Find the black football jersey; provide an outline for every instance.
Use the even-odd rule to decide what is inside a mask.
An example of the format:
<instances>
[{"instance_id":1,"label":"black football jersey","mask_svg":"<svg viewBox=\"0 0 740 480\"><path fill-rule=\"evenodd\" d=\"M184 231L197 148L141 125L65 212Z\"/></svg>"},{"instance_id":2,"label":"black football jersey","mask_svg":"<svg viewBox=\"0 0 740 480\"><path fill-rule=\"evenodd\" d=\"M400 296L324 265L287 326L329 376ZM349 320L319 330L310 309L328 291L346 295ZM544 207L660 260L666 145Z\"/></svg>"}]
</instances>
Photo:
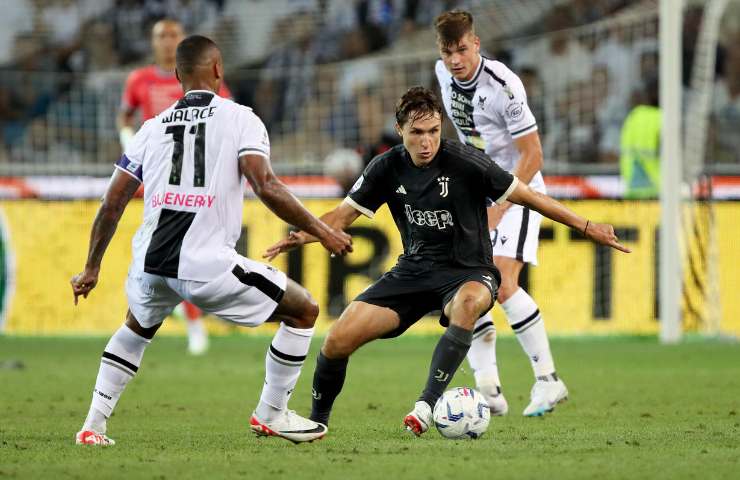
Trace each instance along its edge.
<instances>
[{"instance_id":1,"label":"black football jersey","mask_svg":"<svg viewBox=\"0 0 740 480\"><path fill-rule=\"evenodd\" d=\"M402 238L404 251L400 259L427 258L442 263L474 267L480 266L489 267L492 263L492 248L490 243L486 208L489 199L502 203L516 187L517 179L494 163L483 152L454 140L442 140L439 151L433 160L425 167L416 167L403 145L398 145L374 159L366 168L351 190L346 201L371 219L379 207L387 203Z\"/></svg>"}]
</instances>

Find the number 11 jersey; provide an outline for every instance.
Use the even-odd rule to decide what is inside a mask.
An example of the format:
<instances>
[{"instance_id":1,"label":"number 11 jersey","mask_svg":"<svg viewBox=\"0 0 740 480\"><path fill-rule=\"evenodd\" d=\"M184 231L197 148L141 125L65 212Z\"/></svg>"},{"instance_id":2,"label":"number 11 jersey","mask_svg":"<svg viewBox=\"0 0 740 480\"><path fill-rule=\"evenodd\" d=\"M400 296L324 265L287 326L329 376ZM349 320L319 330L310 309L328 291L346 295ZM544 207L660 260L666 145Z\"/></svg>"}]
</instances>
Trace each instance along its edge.
<instances>
[{"instance_id":1,"label":"number 11 jersey","mask_svg":"<svg viewBox=\"0 0 740 480\"><path fill-rule=\"evenodd\" d=\"M144 123L115 166L144 184L144 219L132 241L133 259L132 270L166 277L205 282L212 280L234 265L238 256L234 248L241 232L244 186L238 160L240 156L248 154L260 155L269 159L270 151L269 137L262 121L249 108L205 90L193 90L160 114Z\"/></svg>"}]
</instances>

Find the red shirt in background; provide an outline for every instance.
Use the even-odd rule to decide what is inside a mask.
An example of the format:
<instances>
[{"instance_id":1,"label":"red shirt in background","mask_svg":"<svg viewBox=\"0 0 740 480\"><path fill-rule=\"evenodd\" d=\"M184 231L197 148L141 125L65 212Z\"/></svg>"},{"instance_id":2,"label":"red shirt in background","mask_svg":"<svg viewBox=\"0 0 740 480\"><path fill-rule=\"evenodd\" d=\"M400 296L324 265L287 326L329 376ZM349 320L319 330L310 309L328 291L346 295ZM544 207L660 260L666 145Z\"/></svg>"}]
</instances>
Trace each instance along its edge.
<instances>
[{"instance_id":1,"label":"red shirt in background","mask_svg":"<svg viewBox=\"0 0 740 480\"><path fill-rule=\"evenodd\" d=\"M128 77L125 86L122 99L122 109L129 112L141 109L142 121L150 119L167 108L182 97L184 93L174 73L166 72L155 65L135 69ZM231 98L231 93L223 81L218 95L225 98Z\"/></svg>"}]
</instances>

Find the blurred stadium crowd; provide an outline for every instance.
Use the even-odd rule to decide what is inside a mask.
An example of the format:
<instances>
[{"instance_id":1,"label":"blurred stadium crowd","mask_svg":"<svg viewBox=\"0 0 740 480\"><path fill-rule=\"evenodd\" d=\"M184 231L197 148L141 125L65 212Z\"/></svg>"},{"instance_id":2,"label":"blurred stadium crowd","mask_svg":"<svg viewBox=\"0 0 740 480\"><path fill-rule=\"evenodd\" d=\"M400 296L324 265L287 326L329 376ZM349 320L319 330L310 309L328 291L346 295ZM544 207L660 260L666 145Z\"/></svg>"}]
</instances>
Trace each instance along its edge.
<instances>
[{"instance_id":1,"label":"blurred stadium crowd","mask_svg":"<svg viewBox=\"0 0 740 480\"><path fill-rule=\"evenodd\" d=\"M658 75L657 0L524 0L515 3L503 0L434 1L424 0L16 0L5 4L0 26L0 162L3 174L106 174L120 153L115 123L123 83L130 69L150 62L150 30L154 21L166 17L178 19L189 33L209 34L221 45L227 64L227 82L237 101L252 106L265 122L271 134L275 162L280 173L327 173L354 178L364 163L396 141L392 133L393 100L412 84L434 85L433 63L437 56L431 24L436 14L456 6L473 11L485 54L503 61L522 77L544 144L547 173L593 173L617 171L622 123L632 107L653 97ZM707 163L740 167L740 19L737 3L727 10L716 55L716 80ZM690 1L683 27L684 85L688 85L703 8Z\"/></svg>"}]
</instances>

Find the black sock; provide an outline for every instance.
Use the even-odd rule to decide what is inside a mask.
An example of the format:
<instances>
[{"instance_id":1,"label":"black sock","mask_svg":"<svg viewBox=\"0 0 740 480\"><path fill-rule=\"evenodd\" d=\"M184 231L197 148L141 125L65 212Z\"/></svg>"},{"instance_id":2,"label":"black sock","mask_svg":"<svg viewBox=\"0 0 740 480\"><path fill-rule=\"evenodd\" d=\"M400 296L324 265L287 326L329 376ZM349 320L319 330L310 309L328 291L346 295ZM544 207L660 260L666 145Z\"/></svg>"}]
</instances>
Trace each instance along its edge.
<instances>
[{"instance_id":1,"label":"black sock","mask_svg":"<svg viewBox=\"0 0 740 480\"><path fill-rule=\"evenodd\" d=\"M427 403L433 408L437 400L444 392L469 349L472 341L472 331L464 329L455 325L450 325L439 341L433 353L428 380L419 400Z\"/></svg>"},{"instance_id":2,"label":"black sock","mask_svg":"<svg viewBox=\"0 0 740 480\"><path fill-rule=\"evenodd\" d=\"M311 420L328 425L329 418L334 401L341 391L345 380L348 358L336 359L329 359L319 352L317 359L317 364L313 379L312 402L312 411L310 416Z\"/></svg>"}]
</instances>

